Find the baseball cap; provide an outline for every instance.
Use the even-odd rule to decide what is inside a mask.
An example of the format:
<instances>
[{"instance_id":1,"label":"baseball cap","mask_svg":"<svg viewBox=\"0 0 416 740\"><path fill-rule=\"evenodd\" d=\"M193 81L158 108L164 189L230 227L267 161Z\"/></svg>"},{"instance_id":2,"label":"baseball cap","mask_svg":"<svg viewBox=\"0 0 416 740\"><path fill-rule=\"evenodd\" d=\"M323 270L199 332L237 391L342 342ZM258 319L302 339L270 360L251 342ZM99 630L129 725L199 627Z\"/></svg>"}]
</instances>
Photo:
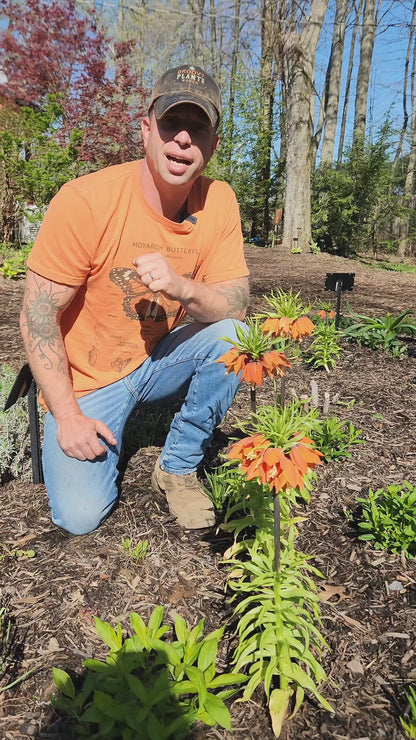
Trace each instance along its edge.
<instances>
[{"instance_id":1,"label":"baseball cap","mask_svg":"<svg viewBox=\"0 0 416 740\"><path fill-rule=\"evenodd\" d=\"M156 116L159 120L168 110L181 103L189 103L197 105L206 113L215 128L218 124L221 113L221 95L219 87L212 76L198 66L185 64L169 70L160 77L155 84L152 92L149 109L153 106Z\"/></svg>"}]
</instances>

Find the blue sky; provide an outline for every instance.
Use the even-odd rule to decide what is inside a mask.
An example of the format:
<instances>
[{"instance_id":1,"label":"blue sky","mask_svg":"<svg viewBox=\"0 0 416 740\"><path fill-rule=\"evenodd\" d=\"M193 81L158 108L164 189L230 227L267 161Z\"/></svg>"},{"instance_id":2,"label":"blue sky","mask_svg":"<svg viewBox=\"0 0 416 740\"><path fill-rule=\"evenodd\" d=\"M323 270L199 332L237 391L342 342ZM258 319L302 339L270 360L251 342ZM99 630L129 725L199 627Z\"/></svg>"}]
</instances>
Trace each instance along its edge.
<instances>
[{"instance_id":1,"label":"blue sky","mask_svg":"<svg viewBox=\"0 0 416 740\"><path fill-rule=\"evenodd\" d=\"M377 133L389 112L394 126L400 129L403 119L403 107L402 103L404 72L409 30L407 26L411 20L411 10L410 3L405 4L398 0L383 0L381 10L385 12L375 39L369 95L368 116L367 120L369 130ZM321 86L325 74L332 36L332 22L333 16L330 8L327 13L320 41L317 65L317 84ZM359 43L356 41L356 54L350 99L347 133L347 139L351 137L354 108L355 83L358 70L359 54ZM351 28L346 33L346 45L344 57L343 74L345 74L348 64ZM339 103L342 111L343 96ZM410 113L410 98L408 98L408 109Z\"/></svg>"}]
</instances>

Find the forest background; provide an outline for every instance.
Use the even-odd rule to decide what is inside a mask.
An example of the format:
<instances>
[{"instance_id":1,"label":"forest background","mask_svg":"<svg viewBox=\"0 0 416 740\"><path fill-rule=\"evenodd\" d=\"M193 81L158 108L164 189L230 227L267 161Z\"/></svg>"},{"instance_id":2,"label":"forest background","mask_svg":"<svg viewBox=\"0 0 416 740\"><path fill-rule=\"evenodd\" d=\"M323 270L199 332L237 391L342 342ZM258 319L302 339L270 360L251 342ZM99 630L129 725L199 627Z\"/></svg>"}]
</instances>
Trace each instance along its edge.
<instances>
[{"instance_id":1,"label":"forest background","mask_svg":"<svg viewBox=\"0 0 416 740\"><path fill-rule=\"evenodd\" d=\"M0 241L13 242L22 213L37 219L62 184L68 180L98 168L136 158L142 154L139 121L145 112L151 84L168 67L192 62L203 66L217 78L223 91L222 145L209 166L210 175L230 182L239 200L245 237L263 245L279 241L290 251L327 251L345 256L368 250L404 259L416 253L415 184L416 138L415 97L416 41L416 0L164 0L0 0Z\"/></svg>"}]
</instances>

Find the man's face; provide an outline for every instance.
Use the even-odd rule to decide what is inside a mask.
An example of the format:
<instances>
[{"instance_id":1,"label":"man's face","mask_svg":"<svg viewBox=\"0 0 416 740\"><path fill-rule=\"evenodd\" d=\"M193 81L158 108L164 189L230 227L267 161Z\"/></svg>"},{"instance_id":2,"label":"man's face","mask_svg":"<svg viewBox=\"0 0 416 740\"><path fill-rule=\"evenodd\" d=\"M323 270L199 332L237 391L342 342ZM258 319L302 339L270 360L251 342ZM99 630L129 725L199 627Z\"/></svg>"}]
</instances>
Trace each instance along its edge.
<instances>
[{"instance_id":1,"label":"man's face","mask_svg":"<svg viewBox=\"0 0 416 740\"><path fill-rule=\"evenodd\" d=\"M187 103L183 103L176 106L167 112L159 121L154 114L144 119L142 123L142 133L147 162L156 183L159 187L163 184L174 185L191 185L196 178L202 173L216 149L219 139L207 116L198 106Z\"/></svg>"}]
</instances>

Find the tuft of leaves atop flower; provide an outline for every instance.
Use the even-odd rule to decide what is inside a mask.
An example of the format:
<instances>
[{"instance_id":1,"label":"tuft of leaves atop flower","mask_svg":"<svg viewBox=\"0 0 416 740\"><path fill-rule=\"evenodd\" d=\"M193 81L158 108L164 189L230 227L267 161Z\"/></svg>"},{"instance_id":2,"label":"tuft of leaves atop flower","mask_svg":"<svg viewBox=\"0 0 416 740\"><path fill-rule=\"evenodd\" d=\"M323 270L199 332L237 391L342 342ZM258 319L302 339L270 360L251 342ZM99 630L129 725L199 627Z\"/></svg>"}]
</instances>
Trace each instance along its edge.
<instances>
[{"instance_id":1,"label":"tuft of leaves atop flower","mask_svg":"<svg viewBox=\"0 0 416 740\"><path fill-rule=\"evenodd\" d=\"M234 372L237 376L241 371L241 380L245 380L253 388L262 384L265 377L283 376L288 368L293 367L285 354L276 350L270 338L262 330L257 319L247 320L248 331L236 324L237 340L232 348L216 361L225 363L227 373ZM232 342L229 338L224 337L227 341Z\"/></svg>"},{"instance_id":2,"label":"tuft of leaves atop flower","mask_svg":"<svg viewBox=\"0 0 416 740\"><path fill-rule=\"evenodd\" d=\"M299 292L295 294L292 289L285 291L282 289L278 289L275 291L271 291L269 294L263 295L263 297L272 310L265 313L264 316L270 316L287 317L293 320L297 319L301 316L310 312L311 308L311 303L304 303Z\"/></svg>"}]
</instances>

